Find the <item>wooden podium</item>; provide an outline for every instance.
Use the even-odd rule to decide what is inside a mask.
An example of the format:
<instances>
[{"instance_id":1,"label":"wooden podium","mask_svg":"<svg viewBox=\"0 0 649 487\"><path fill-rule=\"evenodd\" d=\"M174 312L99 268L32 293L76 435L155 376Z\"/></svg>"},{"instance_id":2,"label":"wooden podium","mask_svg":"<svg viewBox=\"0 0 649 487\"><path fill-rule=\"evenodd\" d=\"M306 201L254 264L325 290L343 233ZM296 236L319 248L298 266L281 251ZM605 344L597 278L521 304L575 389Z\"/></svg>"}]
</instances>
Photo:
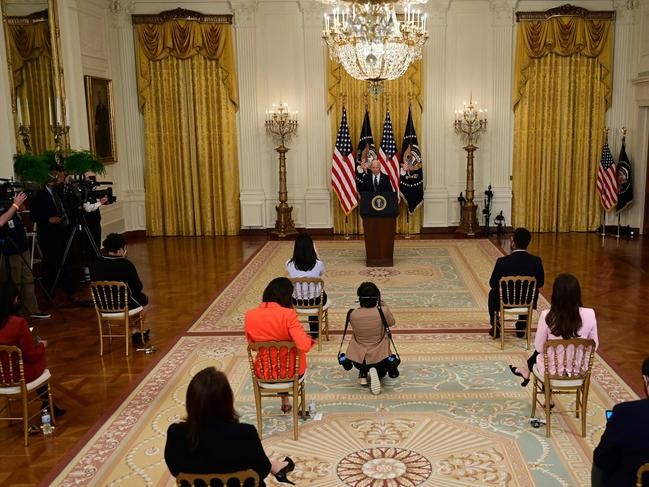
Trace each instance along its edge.
<instances>
[{"instance_id":1,"label":"wooden podium","mask_svg":"<svg viewBox=\"0 0 649 487\"><path fill-rule=\"evenodd\" d=\"M396 226L396 218L398 214L398 196L396 192L360 192L360 214L363 220L365 246L366 252L366 267L393 267L393 255Z\"/></svg>"}]
</instances>

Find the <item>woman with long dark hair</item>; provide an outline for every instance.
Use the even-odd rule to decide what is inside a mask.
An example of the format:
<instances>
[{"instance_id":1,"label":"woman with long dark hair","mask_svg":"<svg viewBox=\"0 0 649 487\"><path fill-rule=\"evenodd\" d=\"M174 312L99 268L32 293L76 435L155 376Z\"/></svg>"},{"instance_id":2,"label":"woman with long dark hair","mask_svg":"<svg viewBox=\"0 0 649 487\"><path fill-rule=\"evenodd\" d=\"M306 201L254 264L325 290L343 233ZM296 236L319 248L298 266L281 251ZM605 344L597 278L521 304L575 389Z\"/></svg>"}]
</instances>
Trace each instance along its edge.
<instances>
[{"instance_id":1,"label":"woman with long dark hair","mask_svg":"<svg viewBox=\"0 0 649 487\"><path fill-rule=\"evenodd\" d=\"M196 374L192 379L187 389L186 400L187 418L183 422L171 424L168 429L164 455L167 466L174 477L181 473L199 474L226 473L250 469L256 471L261 480L260 487L265 485L263 480L271 472L281 481L286 481L286 473L292 469L293 463L287 456L284 461L270 461L264 451L256 429L253 425L238 422L240 418L234 408L234 396L226 375L212 367L207 367Z\"/></svg>"},{"instance_id":2,"label":"woman with long dark hair","mask_svg":"<svg viewBox=\"0 0 649 487\"><path fill-rule=\"evenodd\" d=\"M307 335L302 326L293 307L292 299L293 285L287 277L279 277L274 279L269 283L264 291L260 306L246 312L244 325L246 337L249 343L275 341L291 341L295 343L300 355L299 375L303 375L307 369L306 354L315 342ZM282 395L282 403L281 410L287 414L292 408L288 396ZM293 365L287 372L286 378L292 378L295 361L293 356L291 361Z\"/></svg>"},{"instance_id":3,"label":"woman with long dark hair","mask_svg":"<svg viewBox=\"0 0 649 487\"><path fill-rule=\"evenodd\" d=\"M543 351L546 341L553 339L569 339L576 338L593 339L598 347L597 323L594 310L590 308L583 308L581 298L581 289L577 279L573 274L564 273L557 276L553 285L550 310L542 310L535 337L535 351L527 362L527 368L518 368L510 365L510 370L516 375L523 378L521 385L526 386L529 381L532 368L536 364L539 373L543 374L545 370Z\"/></svg>"},{"instance_id":4,"label":"woman with long dark hair","mask_svg":"<svg viewBox=\"0 0 649 487\"><path fill-rule=\"evenodd\" d=\"M32 335L26 320L16 315L15 308L17 302L18 292L14 285L9 282L0 283L0 345L15 346L21 349L25 379L27 383L34 381L42 375L46 367L45 352L48 342ZM36 389L42 401L42 408L49 407L48 386L44 385ZM52 411L55 417L63 416L66 411L55 404ZM5 355L0 357L4 366L9 358ZM7 372L6 380L11 379ZM17 380L16 375L12 379ZM8 372L7 367L3 369Z\"/></svg>"},{"instance_id":5,"label":"woman with long dark hair","mask_svg":"<svg viewBox=\"0 0 649 487\"><path fill-rule=\"evenodd\" d=\"M325 268L324 263L320 260L312 238L306 233L300 233L295 239L293 255L285 264L287 272L290 278L320 278L324 274ZM301 305L303 301L311 300L315 304L319 304L321 299L324 306L327 301L326 293L318 286L309 286L309 289L295 289L293 299L295 305ZM319 334L318 323L318 318L310 315L309 320L310 333L313 339L317 339Z\"/></svg>"}]
</instances>

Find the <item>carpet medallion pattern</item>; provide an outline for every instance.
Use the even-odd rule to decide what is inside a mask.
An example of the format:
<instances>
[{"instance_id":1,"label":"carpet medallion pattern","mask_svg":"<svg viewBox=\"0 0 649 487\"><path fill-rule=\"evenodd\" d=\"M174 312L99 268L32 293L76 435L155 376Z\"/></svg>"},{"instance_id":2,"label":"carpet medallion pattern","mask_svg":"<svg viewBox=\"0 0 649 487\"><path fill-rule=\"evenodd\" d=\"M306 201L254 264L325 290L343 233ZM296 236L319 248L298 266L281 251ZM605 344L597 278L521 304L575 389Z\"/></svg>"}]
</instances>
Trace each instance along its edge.
<instances>
[{"instance_id":1,"label":"carpet medallion pattern","mask_svg":"<svg viewBox=\"0 0 649 487\"><path fill-rule=\"evenodd\" d=\"M597 359L589 399L587 436L582 439L576 419L568 413L552 414L553 438L529 425L531 389L521 387L506 365L523 363L527 355L521 342L512 341L503 353L496 342L482 334L438 333L397 336L397 341L403 360L399 379L384 379L382 394L375 396L356 383L356 373L344 371L335 361L337 342L326 343L322 351L308 353L307 402L314 402L323 419L300 421L300 440L293 441L291 416L279 415L264 420L264 446L271 459L291 455L297 466L291 477L299 485L342 487L500 485L589 486L591 453L604 427L604 411L615 400L630 400L636 396L601 359ZM181 338L55 478L52 485L171 486L175 483L166 469L163 456L167 426L183 417L185 390L193 374L211 364L227 373L231 382L242 421L256 424L254 399L243 337L190 336ZM264 401L265 411L279 412L279 400ZM571 406L572 397L558 399L558 411ZM268 485L281 485L269 478Z\"/></svg>"},{"instance_id":2,"label":"carpet medallion pattern","mask_svg":"<svg viewBox=\"0 0 649 487\"><path fill-rule=\"evenodd\" d=\"M502 254L489 240L397 240L395 244L394 267L365 268L365 250L363 241L329 241L317 242L317 249L326 267L325 278L327 295L333 304L330 310L331 329L341 329L347 309L356 306L356 289L362 281L373 280L383 291L385 300L398 316L399 327L406 329L428 330L435 329L488 329L487 300L489 279L495 260ZM285 275L285 262L292 256L292 242L268 242L224 291L215 300L191 328L189 332L243 332L243 319L246 310L259 304L264 287L274 277ZM544 309L548 303L542 298L538 309Z\"/></svg>"}]
</instances>

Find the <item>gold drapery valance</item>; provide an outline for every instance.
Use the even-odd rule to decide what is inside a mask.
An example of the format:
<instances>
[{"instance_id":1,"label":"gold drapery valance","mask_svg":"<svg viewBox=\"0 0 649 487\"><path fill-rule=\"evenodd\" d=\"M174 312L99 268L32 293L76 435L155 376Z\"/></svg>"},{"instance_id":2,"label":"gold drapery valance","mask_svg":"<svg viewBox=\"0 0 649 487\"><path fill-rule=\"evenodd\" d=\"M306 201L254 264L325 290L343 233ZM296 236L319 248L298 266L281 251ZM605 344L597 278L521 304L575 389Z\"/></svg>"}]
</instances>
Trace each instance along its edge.
<instances>
[{"instance_id":1,"label":"gold drapery valance","mask_svg":"<svg viewBox=\"0 0 649 487\"><path fill-rule=\"evenodd\" d=\"M398 79L384 82L384 92L376 99L367 92L367 82L352 78L341 65L328 59L328 98L327 109L330 115L332 148L335 146L335 141L341 118L343 103L346 107L353 150L356 152L366 106L369 108L370 120L374 142L378 150L381 140L386 109L389 107L397 146L400 153L409 107L410 105L416 130L421 131L421 119L423 106L422 83L423 74L422 61L418 60L412 63L405 75ZM332 191L334 233L340 234L345 233L356 234L363 233L362 220L359 215L358 209L354 209L346 218L336 194ZM399 205L400 213L397 222L397 233L420 233L422 225L422 204L412 215L408 215L406 203L402 201Z\"/></svg>"},{"instance_id":2,"label":"gold drapery valance","mask_svg":"<svg viewBox=\"0 0 649 487\"><path fill-rule=\"evenodd\" d=\"M607 109L611 104L612 70L612 51L611 20L603 19L591 19L574 16L560 16L542 20L519 20L518 27L516 58L516 68L514 84L514 107L519 102L529 79L530 60L541 58L552 53L560 56L567 57L577 54L591 58L596 58L601 67L601 82L604 86L604 95Z\"/></svg>"},{"instance_id":3,"label":"gold drapery valance","mask_svg":"<svg viewBox=\"0 0 649 487\"><path fill-rule=\"evenodd\" d=\"M137 77L140 109L143 109L148 99L151 81L150 62L159 61L171 56L181 59L188 59L196 55L200 55L212 61L217 61L222 71L222 81L227 91L229 99L234 105L238 107L238 93L231 24L224 24L204 23L196 20L174 19L161 23L144 23L136 25L136 29L138 41L138 70Z\"/></svg>"}]
</instances>

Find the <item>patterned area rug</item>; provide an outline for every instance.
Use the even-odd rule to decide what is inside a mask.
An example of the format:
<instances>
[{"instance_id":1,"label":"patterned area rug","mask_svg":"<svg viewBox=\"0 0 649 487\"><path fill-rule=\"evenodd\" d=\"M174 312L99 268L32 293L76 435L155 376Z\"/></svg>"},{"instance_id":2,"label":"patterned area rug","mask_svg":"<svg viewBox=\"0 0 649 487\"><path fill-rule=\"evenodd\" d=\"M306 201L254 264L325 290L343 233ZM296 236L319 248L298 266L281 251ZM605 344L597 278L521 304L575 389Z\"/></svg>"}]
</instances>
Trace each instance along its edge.
<instances>
[{"instance_id":1,"label":"patterned area rug","mask_svg":"<svg viewBox=\"0 0 649 487\"><path fill-rule=\"evenodd\" d=\"M299 485L340 487L500 485L517 486L589 486L592 451L604 429L605 411L612 403L637 397L601 358L596 360L589 399L587 436L582 439L578 422L569 413L560 413L575 400L568 396L557 401L557 412L552 415L553 438L546 438L544 430L529 426L531 387L523 388L508 369L508 363L522 364L528 353L524 350L522 340L510 339L504 352L484 334L436 333L399 335L397 341L403 360L399 379L384 379L384 391L377 397L356 384L356 373L344 371L335 361L336 341L326 342L322 352L311 351L308 356L307 401L314 402L323 419L300 422L300 441L293 441L291 418L284 415L264 420L264 446L271 459L290 455L297 463L291 478ZM212 365L227 372L235 392L236 406L244 422L256 424L254 400L243 337L215 337L191 336L181 338L53 481L53 485L175 486L163 460L166 429L185 414L184 399L187 383L198 370ZM279 411L279 401L265 401L265 409ZM268 485L281 485L270 479Z\"/></svg>"},{"instance_id":2,"label":"patterned area rug","mask_svg":"<svg viewBox=\"0 0 649 487\"><path fill-rule=\"evenodd\" d=\"M356 307L356 289L361 282L370 280L375 282L383 292L384 299L394 312L398 328L423 330L440 329L485 329L489 327L487 310L488 282L496 259L503 254L488 240L397 240L395 244L394 267L365 267L364 241L335 241L317 242L317 249L326 267L325 278L327 294L332 303L330 311L330 325L332 329L342 329L347 308ZM293 244L289 242L268 242L188 331L193 332L242 332L245 310L259 305L264 288L271 279L285 274L285 263L292 255ZM545 309L547 302L542 297L538 309Z\"/></svg>"}]
</instances>

